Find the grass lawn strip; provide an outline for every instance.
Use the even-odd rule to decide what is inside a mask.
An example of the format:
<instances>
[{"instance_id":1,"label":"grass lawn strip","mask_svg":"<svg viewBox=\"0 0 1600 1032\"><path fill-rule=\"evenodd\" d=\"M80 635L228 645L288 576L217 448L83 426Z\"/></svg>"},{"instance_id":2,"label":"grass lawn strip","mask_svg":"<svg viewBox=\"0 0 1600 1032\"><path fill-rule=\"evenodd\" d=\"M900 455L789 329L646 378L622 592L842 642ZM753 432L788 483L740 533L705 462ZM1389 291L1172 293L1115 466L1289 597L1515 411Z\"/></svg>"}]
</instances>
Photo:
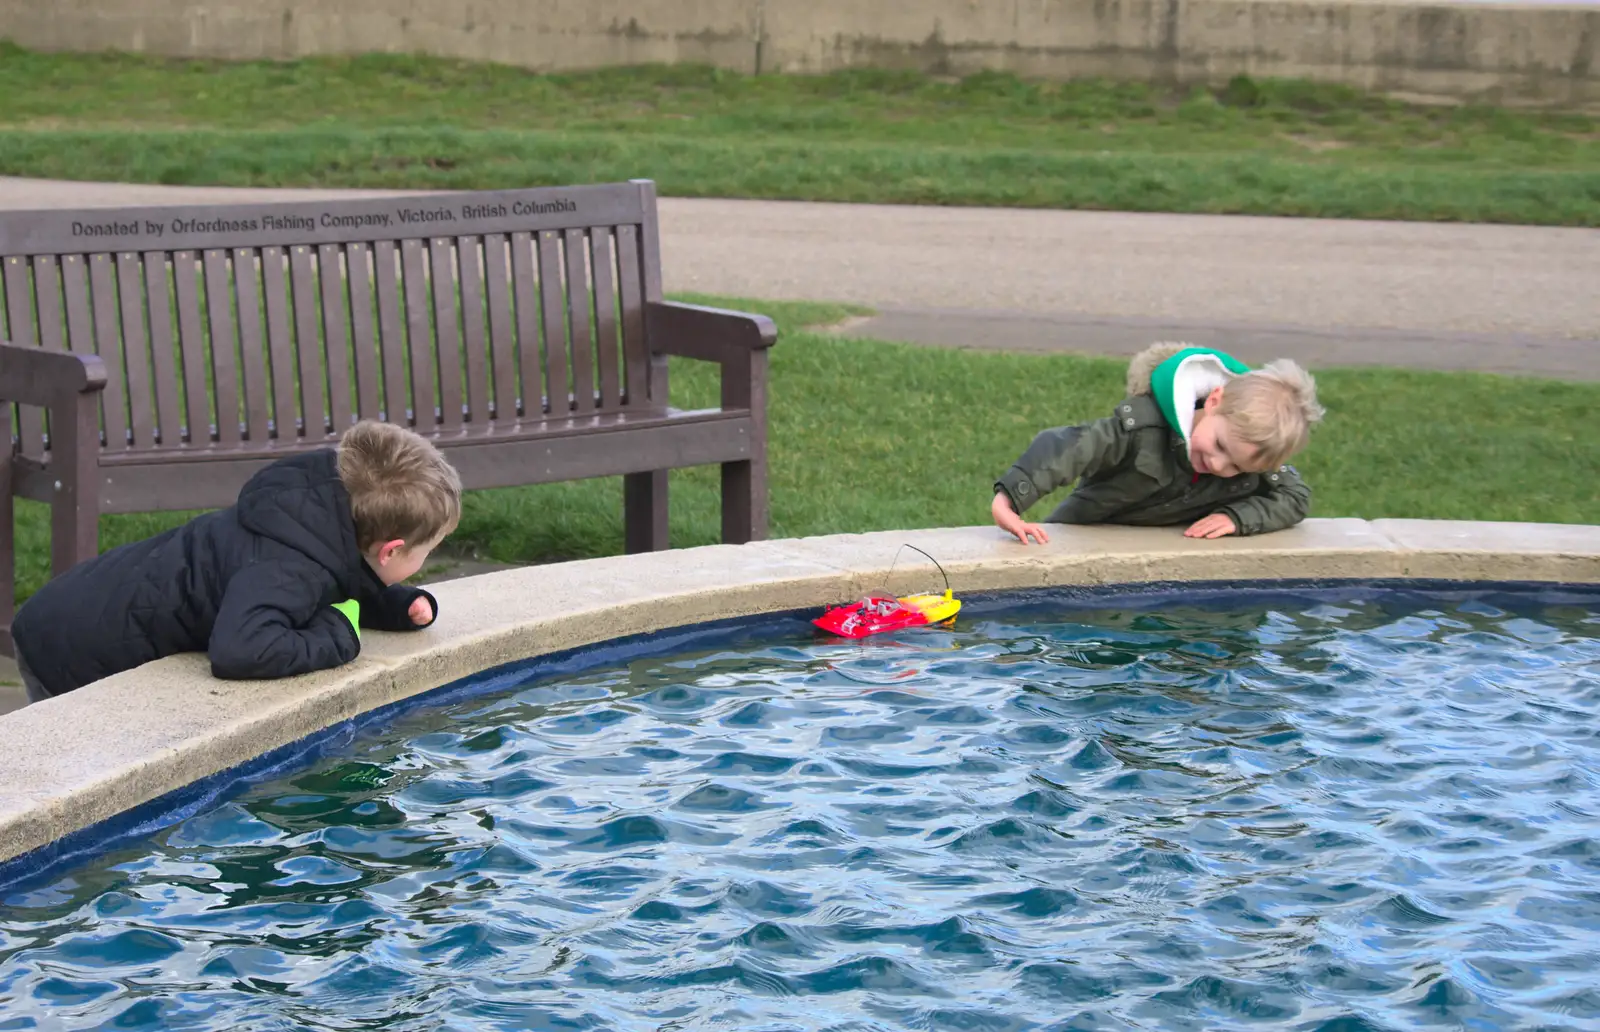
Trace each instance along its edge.
<instances>
[{"instance_id":1,"label":"grass lawn strip","mask_svg":"<svg viewBox=\"0 0 1600 1032\"><path fill-rule=\"evenodd\" d=\"M386 55L279 62L172 61L129 55L39 54L0 44L0 174L175 184L470 189L654 178L668 195L907 203L1600 225L1600 120L1588 115L1409 105L1345 88L1300 82L1237 80L1226 89L1176 92L1141 84L1035 82L989 72L954 81L908 72L855 71L823 76L747 76L699 66L654 66L544 75L503 66Z\"/></svg>"}]
</instances>

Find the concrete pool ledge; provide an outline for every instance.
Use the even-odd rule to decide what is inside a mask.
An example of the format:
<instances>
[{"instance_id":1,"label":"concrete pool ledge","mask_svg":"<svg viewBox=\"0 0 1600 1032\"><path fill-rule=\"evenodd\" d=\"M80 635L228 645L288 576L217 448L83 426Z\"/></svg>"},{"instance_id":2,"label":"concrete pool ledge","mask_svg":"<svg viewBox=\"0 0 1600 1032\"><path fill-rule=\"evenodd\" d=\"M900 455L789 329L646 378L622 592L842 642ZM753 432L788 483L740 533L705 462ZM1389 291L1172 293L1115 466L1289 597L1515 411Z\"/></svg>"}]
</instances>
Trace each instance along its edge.
<instances>
[{"instance_id":1,"label":"concrete pool ledge","mask_svg":"<svg viewBox=\"0 0 1600 1032\"><path fill-rule=\"evenodd\" d=\"M436 585L442 620L434 627L407 636L366 632L362 658L336 671L273 682L226 682L212 679L203 655L175 656L0 718L0 861L17 857L190 784L382 706L499 665L618 638L729 618L820 606L884 587L899 593L939 586L938 573L909 549L889 575L902 543L914 544L939 558L958 592L1162 582L1334 579L1400 579L1600 584L1600 526L1331 519L1260 537L1193 542L1174 529L1054 526L1049 545L1023 547L991 526L875 533L715 546L514 569Z\"/></svg>"}]
</instances>

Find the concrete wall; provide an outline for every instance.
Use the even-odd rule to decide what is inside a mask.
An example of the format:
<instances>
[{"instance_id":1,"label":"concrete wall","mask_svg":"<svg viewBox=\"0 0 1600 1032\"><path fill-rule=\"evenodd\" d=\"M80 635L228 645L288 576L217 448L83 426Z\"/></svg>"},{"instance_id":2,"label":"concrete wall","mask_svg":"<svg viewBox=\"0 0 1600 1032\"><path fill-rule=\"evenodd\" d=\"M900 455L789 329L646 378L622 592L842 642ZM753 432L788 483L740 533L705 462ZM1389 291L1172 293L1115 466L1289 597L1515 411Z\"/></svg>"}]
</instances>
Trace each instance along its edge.
<instances>
[{"instance_id":1,"label":"concrete wall","mask_svg":"<svg viewBox=\"0 0 1600 1032\"><path fill-rule=\"evenodd\" d=\"M325 0L0 0L0 35L24 46L54 50L125 50L164 55L245 59L370 52L415 52L520 65L542 70L653 62L702 62L753 71L756 0Z\"/></svg>"},{"instance_id":2,"label":"concrete wall","mask_svg":"<svg viewBox=\"0 0 1600 1032\"><path fill-rule=\"evenodd\" d=\"M1305 77L1424 97L1485 99L1508 103L1581 107L1600 105L1600 4L1440 2L1341 0L878 0L347 0L0 0L0 37L39 49L82 50L119 49L175 56L270 58L373 51L420 52L550 70L648 62L704 62L742 71L822 72L856 66L901 67L956 74L995 68L1048 79L1096 76L1189 83L1223 81L1236 74Z\"/></svg>"}]
</instances>

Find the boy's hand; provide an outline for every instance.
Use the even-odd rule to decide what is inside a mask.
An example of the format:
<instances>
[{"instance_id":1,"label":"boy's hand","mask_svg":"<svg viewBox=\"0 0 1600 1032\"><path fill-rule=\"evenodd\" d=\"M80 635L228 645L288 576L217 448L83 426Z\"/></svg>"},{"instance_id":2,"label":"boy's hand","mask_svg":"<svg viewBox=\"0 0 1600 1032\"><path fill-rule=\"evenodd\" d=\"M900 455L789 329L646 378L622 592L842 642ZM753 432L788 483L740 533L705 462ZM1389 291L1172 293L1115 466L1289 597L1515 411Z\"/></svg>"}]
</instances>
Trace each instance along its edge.
<instances>
[{"instance_id":1,"label":"boy's hand","mask_svg":"<svg viewBox=\"0 0 1600 1032\"><path fill-rule=\"evenodd\" d=\"M426 597L419 595L412 603L408 610L408 614L413 623L418 626L425 626L432 623L435 615L433 608Z\"/></svg>"},{"instance_id":2,"label":"boy's hand","mask_svg":"<svg viewBox=\"0 0 1600 1032\"><path fill-rule=\"evenodd\" d=\"M1215 513L1196 522L1185 531L1185 537L1213 539L1237 534L1237 527L1231 517L1223 513Z\"/></svg>"},{"instance_id":3,"label":"boy's hand","mask_svg":"<svg viewBox=\"0 0 1600 1032\"><path fill-rule=\"evenodd\" d=\"M996 491L991 509L992 515L997 526L1018 538L1024 545L1028 544L1030 535L1036 539L1042 545L1048 542L1048 535L1040 525L1025 522L1012 508L1004 492Z\"/></svg>"}]
</instances>

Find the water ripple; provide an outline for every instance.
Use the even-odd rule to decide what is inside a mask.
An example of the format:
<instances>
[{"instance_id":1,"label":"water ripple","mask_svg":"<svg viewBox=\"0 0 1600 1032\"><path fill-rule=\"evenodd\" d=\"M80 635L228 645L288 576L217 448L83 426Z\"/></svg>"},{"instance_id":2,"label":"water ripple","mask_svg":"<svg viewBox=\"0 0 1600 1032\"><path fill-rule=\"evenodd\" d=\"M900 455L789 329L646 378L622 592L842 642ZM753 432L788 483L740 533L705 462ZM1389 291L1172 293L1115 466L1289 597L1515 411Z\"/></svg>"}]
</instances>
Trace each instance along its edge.
<instances>
[{"instance_id":1,"label":"water ripple","mask_svg":"<svg viewBox=\"0 0 1600 1032\"><path fill-rule=\"evenodd\" d=\"M1600 616L1579 606L1366 593L1297 606L995 613L965 617L958 627L854 644L806 638L664 657L411 714L350 750L0 903L0 1029L779 1030L994 1030L1283 1028L1322 1032L1383 1032L1420 1027L1578 1029L1600 1017L1600 729Z\"/></svg>"}]
</instances>

